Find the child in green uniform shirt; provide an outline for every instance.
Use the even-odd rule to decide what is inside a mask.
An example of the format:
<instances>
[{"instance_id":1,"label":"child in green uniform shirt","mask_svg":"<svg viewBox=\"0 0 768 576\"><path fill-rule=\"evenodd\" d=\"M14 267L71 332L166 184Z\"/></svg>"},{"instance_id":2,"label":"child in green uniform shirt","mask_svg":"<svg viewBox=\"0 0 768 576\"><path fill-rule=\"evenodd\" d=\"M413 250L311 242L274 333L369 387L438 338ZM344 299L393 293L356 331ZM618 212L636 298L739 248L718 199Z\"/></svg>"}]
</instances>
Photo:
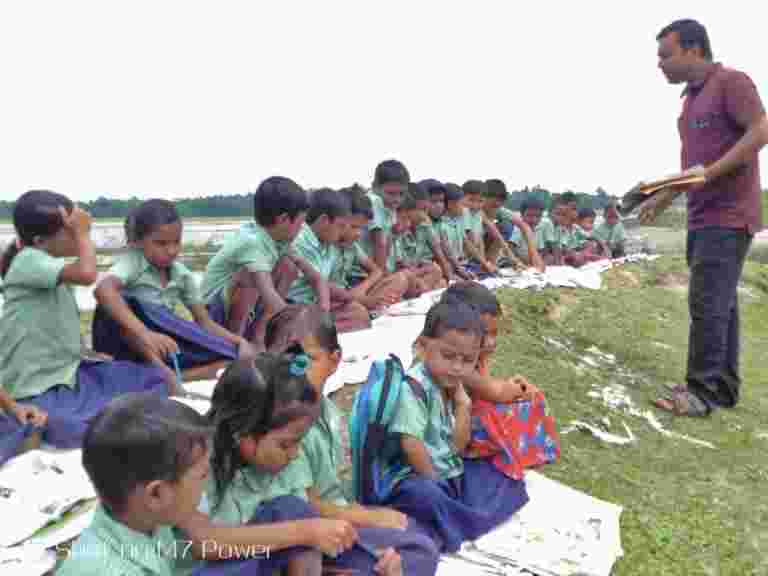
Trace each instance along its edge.
<instances>
[{"instance_id":1,"label":"child in green uniform shirt","mask_svg":"<svg viewBox=\"0 0 768 576\"><path fill-rule=\"evenodd\" d=\"M442 250L451 266L453 274L462 279L476 279L475 275L468 267L464 247L466 236L466 227L465 210L463 202L464 192L460 186L448 182L445 186L445 211L440 220L438 227Z\"/></svg>"},{"instance_id":2,"label":"child in green uniform shirt","mask_svg":"<svg viewBox=\"0 0 768 576\"><path fill-rule=\"evenodd\" d=\"M309 205L306 192L291 179L277 176L268 178L260 184L254 195L254 222L243 225L240 230L229 238L207 265L202 284L202 292L212 319L234 333L246 337L257 348L263 348L264 329L270 316L284 307L287 290L295 278L297 266L308 277L315 274L314 282L319 283L320 279L302 259L291 253L290 244L302 228ZM326 294L326 301L320 303L327 307L331 306Z\"/></svg>"},{"instance_id":3,"label":"child in green uniform shirt","mask_svg":"<svg viewBox=\"0 0 768 576\"><path fill-rule=\"evenodd\" d=\"M347 520L356 526L359 538L371 547L399 556L404 574L432 574L435 570L438 554L434 544L407 516L391 509L380 507L366 507L354 502L350 486L340 478L339 473L347 461L344 448L344 439L347 430L342 413L333 401L323 395L324 383L337 370L342 354L334 325L328 314L313 306L296 306L287 309L270 323L268 346L270 350L302 349L312 360L307 373L307 378L320 399L320 415L303 438L300 453L296 460L303 471L294 474L311 478L311 486L307 491L309 502L325 517Z\"/></svg>"},{"instance_id":4,"label":"child in green uniform shirt","mask_svg":"<svg viewBox=\"0 0 768 576\"><path fill-rule=\"evenodd\" d=\"M506 252L511 264L517 267L523 267L529 265L543 272L544 262L537 249L534 228L525 223L519 215L505 207L508 195L504 182L498 179L491 179L486 181L487 192L484 201L483 210L486 220L495 224L505 243L494 242L491 234L486 234L486 250L491 260L497 259L502 249ZM511 248L512 255L506 248Z\"/></svg>"},{"instance_id":5,"label":"child in green uniform shirt","mask_svg":"<svg viewBox=\"0 0 768 576\"><path fill-rule=\"evenodd\" d=\"M385 274L365 252L359 244L363 228L369 224L373 217L371 199L360 190L350 187L340 191L350 201L350 214L339 241L339 257L330 279L338 290L346 290L351 299L363 305L370 311L376 311L400 301L405 293L408 283L406 275L402 273Z\"/></svg>"},{"instance_id":6,"label":"child in green uniform shirt","mask_svg":"<svg viewBox=\"0 0 768 576\"><path fill-rule=\"evenodd\" d=\"M366 232L361 240L361 245L367 254L381 270L387 273L395 272L390 256L392 248L391 232L396 220L395 212L408 185L410 178L407 170L403 164L396 160L387 160L380 163L376 168L374 176L372 191L368 196L371 200L373 212L373 219L366 228Z\"/></svg>"},{"instance_id":7,"label":"child in green uniform shirt","mask_svg":"<svg viewBox=\"0 0 768 576\"><path fill-rule=\"evenodd\" d=\"M605 208L603 221L593 232L594 237L606 244L610 252L609 253L612 258L622 258L625 254L625 249L626 235L624 227L619 218L618 212L614 204L610 204Z\"/></svg>"},{"instance_id":8,"label":"child in green uniform shirt","mask_svg":"<svg viewBox=\"0 0 768 576\"><path fill-rule=\"evenodd\" d=\"M174 400L148 394L125 396L115 400L90 424L83 445L83 464L99 495L100 503L91 524L72 545L56 574L60 576L100 576L116 574L127 576L179 576L193 572L197 576L213 576L225 573L245 573L271 575L273 570L287 568L289 574L321 574L321 556L316 550L336 552L348 547L354 539L354 531L348 523L321 519L298 499L264 504L261 514L252 514L253 524L245 527L237 523L214 523L207 513L208 500L203 497L209 473L208 444L211 430L203 417L189 407ZM274 409L286 408L276 401Z\"/></svg>"},{"instance_id":9,"label":"child in green uniform shirt","mask_svg":"<svg viewBox=\"0 0 768 576\"><path fill-rule=\"evenodd\" d=\"M465 233L464 250L469 259L468 265L475 274L492 275L498 272L495 260L486 257L485 248L485 242L486 228L493 226L497 236L493 241L504 242L494 225L490 224L485 220L483 210L484 199L483 197L486 192L486 187L484 182L477 180L468 180L462 187L464 194L464 202Z\"/></svg>"},{"instance_id":10,"label":"child in green uniform shirt","mask_svg":"<svg viewBox=\"0 0 768 576\"><path fill-rule=\"evenodd\" d=\"M212 518L223 524L240 525L248 523L266 502L277 508L292 509L298 501L307 502L315 480L299 459L302 439L319 415L320 407L316 393L307 380L307 370L315 361L304 354L282 354L266 353L258 357L255 364L237 363L232 365L219 381L214 392L209 418L216 429L212 462L214 477L208 492ZM336 548L327 555L327 562L338 567L351 568L366 574L373 572L395 576L401 573L400 558L392 549L373 556L366 545L358 545L359 533L346 519L328 519L326 530L342 529ZM272 349L274 333L272 322L267 333ZM295 536L301 536L304 527L299 524L294 531ZM283 310L277 318L291 313L293 306ZM278 504L286 501L290 506Z\"/></svg>"},{"instance_id":11,"label":"child in green uniform shirt","mask_svg":"<svg viewBox=\"0 0 768 576\"><path fill-rule=\"evenodd\" d=\"M433 236L432 227L427 221L426 212L428 202L424 196L418 200L409 192L398 207L397 214L398 221L393 230L393 256L395 268L407 274L409 285L405 295L406 298L414 298L425 292L445 287L442 268L432 259L439 258L449 268ZM410 184L415 188L418 196L418 185ZM438 251L436 256L434 251L435 247Z\"/></svg>"},{"instance_id":12,"label":"child in green uniform shirt","mask_svg":"<svg viewBox=\"0 0 768 576\"><path fill-rule=\"evenodd\" d=\"M349 199L338 191L327 189L319 189L311 193L310 206L305 224L293 243L293 249L297 255L304 259L322 280L313 286L311 280L301 275L290 287L287 294L287 300L298 303L323 302L323 294L326 290L330 295L331 306L340 330L346 332L363 329L370 326L370 319L367 309L352 298L345 289L329 281L339 258L339 244L341 236L345 229L350 212Z\"/></svg>"}]
</instances>

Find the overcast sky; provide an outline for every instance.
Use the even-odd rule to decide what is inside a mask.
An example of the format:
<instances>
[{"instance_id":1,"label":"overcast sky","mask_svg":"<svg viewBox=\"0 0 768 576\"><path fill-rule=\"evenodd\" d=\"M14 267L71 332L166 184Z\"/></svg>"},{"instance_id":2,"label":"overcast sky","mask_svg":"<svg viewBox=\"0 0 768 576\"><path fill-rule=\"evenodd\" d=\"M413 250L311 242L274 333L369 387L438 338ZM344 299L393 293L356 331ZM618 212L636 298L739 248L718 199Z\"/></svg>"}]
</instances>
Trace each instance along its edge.
<instances>
[{"instance_id":1,"label":"overcast sky","mask_svg":"<svg viewBox=\"0 0 768 576\"><path fill-rule=\"evenodd\" d=\"M30 187L49 187L75 198L147 196L175 197L248 192L270 174L288 175L306 186L370 183L376 162L392 156L404 161L413 177L462 182L469 178L502 177L510 188L539 184L554 190L594 191L600 184L613 194L622 194L639 180L674 172L679 168L679 140L676 129L680 87L667 85L657 68L655 35L662 26L679 17L696 17L708 27L716 60L749 73L768 104L765 16L759 2L651 1L622 2L402 1L213 2L146 0L0 1L0 199L11 200Z\"/></svg>"}]
</instances>

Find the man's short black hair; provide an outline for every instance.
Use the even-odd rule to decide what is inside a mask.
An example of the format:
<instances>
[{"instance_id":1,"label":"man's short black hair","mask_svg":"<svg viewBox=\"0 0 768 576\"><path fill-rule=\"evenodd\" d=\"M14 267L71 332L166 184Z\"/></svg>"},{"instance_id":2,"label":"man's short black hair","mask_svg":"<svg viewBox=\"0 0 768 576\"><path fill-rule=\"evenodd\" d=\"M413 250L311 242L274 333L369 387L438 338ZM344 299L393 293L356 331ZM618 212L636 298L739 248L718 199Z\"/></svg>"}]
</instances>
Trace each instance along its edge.
<instances>
[{"instance_id":1,"label":"man's short black hair","mask_svg":"<svg viewBox=\"0 0 768 576\"><path fill-rule=\"evenodd\" d=\"M706 28L700 23L693 19L681 19L673 22L662 29L657 35L656 40L658 41L672 33L677 32L680 46L685 49L691 49L697 46L701 49L703 57L709 61L713 61L713 56L709 37Z\"/></svg>"}]
</instances>

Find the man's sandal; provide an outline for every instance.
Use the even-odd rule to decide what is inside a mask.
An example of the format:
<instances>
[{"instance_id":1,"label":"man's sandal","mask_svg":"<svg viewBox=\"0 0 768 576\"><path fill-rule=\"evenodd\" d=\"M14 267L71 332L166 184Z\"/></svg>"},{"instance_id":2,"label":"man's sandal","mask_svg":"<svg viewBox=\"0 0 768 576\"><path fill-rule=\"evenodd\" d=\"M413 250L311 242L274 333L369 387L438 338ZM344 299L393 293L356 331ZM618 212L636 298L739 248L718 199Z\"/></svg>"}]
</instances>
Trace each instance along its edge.
<instances>
[{"instance_id":1,"label":"man's sandal","mask_svg":"<svg viewBox=\"0 0 768 576\"><path fill-rule=\"evenodd\" d=\"M672 396L658 398L653 403L657 408L671 413L676 416L705 417L709 415L711 411L708 405L697 396L686 389L677 388L669 392Z\"/></svg>"}]
</instances>

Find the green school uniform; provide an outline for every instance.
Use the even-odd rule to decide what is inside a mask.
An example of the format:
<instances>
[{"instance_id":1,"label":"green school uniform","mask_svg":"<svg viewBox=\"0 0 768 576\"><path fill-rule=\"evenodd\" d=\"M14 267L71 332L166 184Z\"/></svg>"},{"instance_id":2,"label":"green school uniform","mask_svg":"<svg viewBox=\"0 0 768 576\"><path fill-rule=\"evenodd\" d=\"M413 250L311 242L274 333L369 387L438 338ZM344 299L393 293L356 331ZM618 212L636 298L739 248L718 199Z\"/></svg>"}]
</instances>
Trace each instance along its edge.
<instances>
[{"instance_id":1,"label":"green school uniform","mask_svg":"<svg viewBox=\"0 0 768 576\"><path fill-rule=\"evenodd\" d=\"M404 385L401 389L397 410L390 428L392 432L413 436L423 442L430 456L435 471L440 479L448 479L461 475L463 471L463 460L454 450L452 441L455 421L452 403L444 401L441 389L432 379L423 363L418 363L408 370L408 375L420 382L426 395L426 405L413 391L410 386ZM396 482L413 473L411 466L406 466L397 476Z\"/></svg>"},{"instance_id":2,"label":"green school uniform","mask_svg":"<svg viewBox=\"0 0 768 576\"><path fill-rule=\"evenodd\" d=\"M223 247L214 256L207 265L202 284L202 294L206 301L210 301L223 290L224 300L228 303L230 285L232 278L240 269L245 268L253 272L272 272L277 262L290 249L290 243L284 242L276 242L263 227L253 221L244 225L226 241Z\"/></svg>"},{"instance_id":3,"label":"green school uniform","mask_svg":"<svg viewBox=\"0 0 768 576\"><path fill-rule=\"evenodd\" d=\"M338 255L338 248L334 245L321 242L309 224L304 224L292 245L296 254L301 257L326 280L330 278L335 266ZM317 301L317 296L314 289L305 276L301 275L289 288L287 298L297 303L309 304Z\"/></svg>"},{"instance_id":4,"label":"green school uniform","mask_svg":"<svg viewBox=\"0 0 768 576\"><path fill-rule=\"evenodd\" d=\"M563 250L574 250L579 248L578 242L576 236L576 227L575 225L570 228L566 228L557 224L555 227L555 235L558 243Z\"/></svg>"},{"instance_id":5,"label":"green school uniform","mask_svg":"<svg viewBox=\"0 0 768 576\"><path fill-rule=\"evenodd\" d=\"M558 240L555 228L552 222L548 219L542 219L537 226L535 231L537 247L538 250L546 250L554 247Z\"/></svg>"},{"instance_id":6,"label":"green school uniform","mask_svg":"<svg viewBox=\"0 0 768 576\"><path fill-rule=\"evenodd\" d=\"M191 562L191 546L183 540L177 539L171 526L160 526L150 535L138 532L113 519L101 505L96 510L91 524L72 545L66 558L55 573L59 576L175 576L183 572L182 566Z\"/></svg>"},{"instance_id":7,"label":"green school uniform","mask_svg":"<svg viewBox=\"0 0 768 576\"><path fill-rule=\"evenodd\" d=\"M435 242L435 232L432 225L428 222L422 222L416 226L412 234L412 258L417 264L421 264L434 261L433 242Z\"/></svg>"},{"instance_id":8,"label":"green school uniform","mask_svg":"<svg viewBox=\"0 0 768 576\"><path fill-rule=\"evenodd\" d=\"M495 217L496 221L500 223L513 223L515 217L515 213L507 208L502 206L497 209Z\"/></svg>"},{"instance_id":9,"label":"green school uniform","mask_svg":"<svg viewBox=\"0 0 768 576\"><path fill-rule=\"evenodd\" d=\"M174 262L169 269L169 283L163 287L161 280L159 270L149 263L141 250L132 249L119 258L107 273L119 279L123 285L123 292L124 296L164 306L173 310L180 304L187 306L203 303L198 283L190 270L180 262Z\"/></svg>"},{"instance_id":10,"label":"green school uniform","mask_svg":"<svg viewBox=\"0 0 768 576\"><path fill-rule=\"evenodd\" d=\"M464 252L464 241L466 233L466 221L463 214L459 216L445 216L441 219L439 231L441 238L445 243L447 249L452 257L460 263L467 261Z\"/></svg>"},{"instance_id":11,"label":"green school uniform","mask_svg":"<svg viewBox=\"0 0 768 576\"><path fill-rule=\"evenodd\" d=\"M626 238L626 233L622 222L618 222L612 226L610 226L604 221L593 230L593 237L607 243L611 249L625 242Z\"/></svg>"},{"instance_id":12,"label":"green school uniform","mask_svg":"<svg viewBox=\"0 0 768 576\"><path fill-rule=\"evenodd\" d=\"M254 516L260 505L279 496L288 495L307 501L307 489L312 486L312 477L306 475L304 467L299 465L298 459L294 459L277 474L260 471L248 464L237 471L232 481L223 494L218 493L213 475L209 478L206 493L210 508L209 515L214 523L235 526L247 524Z\"/></svg>"},{"instance_id":13,"label":"green school uniform","mask_svg":"<svg viewBox=\"0 0 768 576\"><path fill-rule=\"evenodd\" d=\"M79 313L72 286L58 282L61 272L68 262L63 259L51 257L48 253L33 247L24 247L13 259L4 280L4 297L5 301L0 319L0 383L9 395L15 399L38 395L57 385L75 386L76 374L81 358L81 342Z\"/></svg>"},{"instance_id":14,"label":"green school uniform","mask_svg":"<svg viewBox=\"0 0 768 576\"><path fill-rule=\"evenodd\" d=\"M367 196L371 201L373 214L373 218L368 224L360 241L361 245L365 252L370 258L374 258L374 245L371 237L371 233L377 230L381 231L387 239L390 239L392 234L392 228L396 222L396 213L384 206L382 198L377 194L370 192ZM394 266L390 266L393 260L388 255L387 262L388 272L394 272Z\"/></svg>"},{"instance_id":15,"label":"green school uniform","mask_svg":"<svg viewBox=\"0 0 768 576\"><path fill-rule=\"evenodd\" d=\"M574 224L571 234L571 241L572 249L582 249L587 242L592 239L592 234L588 232L579 226Z\"/></svg>"},{"instance_id":16,"label":"green school uniform","mask_svg":"<svg viewBox=\"0 0 768 576\"><path fill-rule=\"evenodd\" d=\"M367 257L359 243L356 242L349 247L338 247L337 256L330 280L343 288L350 289L350 279L368 276L360 263L362 258Z\"/></svg>"},{"instance_id":17,"label":"green school uniform","mask_svg":"<svg viewBox=\"0 0 768 576\"><path fill-rule=\"evenodd\" d=\"M311 478L313 488L317 490L322 500L341 506L347 505L351 498L351 486L341 481L338 474L345 461L342 434L346 433L343 424L343 415L334 402L324 396L320 401L321 405L320 415L317 420L307 432L302 440L300 453L296 460L298 467L303 468L297 475L302 478L307 477Z\"/></svg>"},{"instance_id":18,"label":"green school uniform","mask_svg":"<svg viewBox=\"0 0 768 576\"><path fill-rule=\"evenodd\" d=\"M483 257L484 257L484 240L485 230L483 220L483 215L482 211L477 211L465 210L464 214L466 230L471 233L471 238Z\"/></svg>"}]
</instances>

